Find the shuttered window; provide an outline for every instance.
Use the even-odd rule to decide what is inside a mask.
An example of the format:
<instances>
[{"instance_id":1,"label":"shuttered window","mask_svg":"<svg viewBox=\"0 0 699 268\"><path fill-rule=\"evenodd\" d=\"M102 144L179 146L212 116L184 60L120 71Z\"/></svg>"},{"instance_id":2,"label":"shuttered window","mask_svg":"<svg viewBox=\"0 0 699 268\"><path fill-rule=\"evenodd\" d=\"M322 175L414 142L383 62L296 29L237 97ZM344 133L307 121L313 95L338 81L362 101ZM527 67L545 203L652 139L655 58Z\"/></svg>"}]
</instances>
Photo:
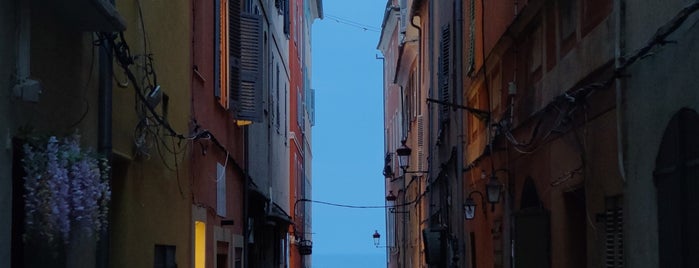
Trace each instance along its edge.
<instances>
[{"instance_id":1,"label":"shuttered window","mask_svg":"<svg viewBox=\"0 0 699 268\"><path fill-rule=\"evenodd\" d=\"M475 25L476 21L475 10L475 0L469 0L469 33L468 31L469 38L467 70L467 72L470 76L474 69L475 59Z\"/></svg>"},{"instance_id":2,"label":"shuttered window","mask_svg":"<svg viewBox=\"0 0 699 268\"><path fill-rule=\"evenodd\" d=\"M227 55L229 50L228 46L229 42L228 35L229 31L228 27L229 27L228 15L229 11L228 4L228 0L218 0L214 2L215 14L216 18L214 26L214 50L216 54L214 61L214 72L215 76L214 83L214 95L218 100L222 107L228 108L228 77L229 73L228 68L228 59Z\"/></svg>"},{"instance_id":3,"label":"shuttered window","mask_svg":"<svg viewBox=\"0 0 699 268\"><path fill-rule=\"evenodd\" d=\"M605 235L604 246L604 259L606 268L624 268L623 241L623 216L622 201L621 197L608 197L605 202L606 208L604 214L604 231Z\"/></svg>"},{"instance_id":4,"label":"shuttered window","mask_svg":"<svg viewBox=\"0 0 699 268\"><path fill-rule=\"evenodd\" d=\"M445 102L454 103L451 99L450 84L450 71L451 34L449 25L443 25L441 34L442 33L440 45L440 58L439 62L440 66L439 72L440 71L438 82L439 86L440 101ZM450 105L441 105L440 113L441 121L447 121L449 118L449 113Z\"/></svg>"},{"instance_id":5,"label":"shuttered window","mask_svg":"<svg viewBox=\"0 0 699 268\"><path fill-rule=\"evenodd\" d=\"M214 84L214 95L218 100L220 105L230 111L234 118L240 122L262 122L262 86L261 82L262 76L262 24L261 17L250 1L246 1L246 10L243 14L240 1L218 0L214 2L215 15L214 33L214 48L215 54L214 71L215 75Z\"/></svg>"},{"instance_id":6,"label":"shuttered window","mask_svg":"<svg viewBox=\"0 0 699 268\"><path fill-rule=\"evenodd\" d=\"M214 2L216 19L214 44L216 53L214 68L216 75L214 82L214 93L222 107L229 109L237 120L253 121L258 122L262 119L261 83L257 81L262 77L261 38L262 30L261 17L254 6L248 2L245 13L241 13L241 1L219 0Z\"/></svg>"},{"instance_id":7,"label":"shuttered window","mask_svg":"<svg viewBox=\"0 0 699 268\"><path fill-rule=\"evenodd\" d=\"M235 20L231 19L230 33L238 33L239 38L235 46L231 46L230 53L231 57L230 74L230 85L231 91L229 100L231 111L236 119L240 120L258 122L262 121L262 57L262 21L260 15L247 13L243 14L237 13L239 16L239 20ZM237 6L238 11L241 8L235 4L230 6ZM234 13L231 7L231 14Z\"/></svg>"}]
</instances>

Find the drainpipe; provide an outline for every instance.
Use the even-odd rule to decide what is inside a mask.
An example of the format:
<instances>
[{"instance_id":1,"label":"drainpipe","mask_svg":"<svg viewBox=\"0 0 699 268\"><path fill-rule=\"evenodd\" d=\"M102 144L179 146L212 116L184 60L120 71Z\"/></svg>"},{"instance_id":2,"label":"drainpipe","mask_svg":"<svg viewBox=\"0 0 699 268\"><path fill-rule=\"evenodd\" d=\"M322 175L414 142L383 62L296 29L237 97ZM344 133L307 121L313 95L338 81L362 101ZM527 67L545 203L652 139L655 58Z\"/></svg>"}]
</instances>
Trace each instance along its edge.
<instances>
[{"instance_id":1,"label":"drainpipe","mask_svg":"<svg viewBox=\"0 0 699 268\"><path fill-rule=\"evenodd\" d=\"M418 71L417 78L418 92L419 96L422 96L422 83L421 85L422 77L422 51L422 31L421 27L413 22L415 17L421 18L418 16L413 16L410 19L410 24L418 30L418 56ZM418 249L422 244L421 226L422 220L422 208L420 205L421 201L416 204L415 205L417 213L416 223L418 231ZM418 177L418 196L415 198L421 199L422 197L421 181L423 176ZM418 103L420 103L418 107L418 114L422 115L422 104L418 98ZM418 259L418 263L422 263L422 259ZM419 158L418 161L422 161Z\"/></svg>"},{"instance_id":2,"label":"drainpipe","mask_svg":"<svg viewBox=\"0 0 699 268\"><path fill-rule=\"evenodd\" d=\"M464 103L463 98L463 58L463 1L456 0L454 4L455 20L455 57L456 61L454 74L456 75L455 84L456 103ZM464 134L463 127L457 127L457 139L456 172L455 177L457 189L455 195L457 211L459 212L464 200L463 191L464 183L463 174L463 170ZM456 234L457 240L454 258L457 266L463 266L459 264L464 260L462 250L465 246L464 217L457 213L455 218L459 228L456 228ZM456 126L463 126L463 112L456 113Z\"/></svg>"},{"instance_id":3,"label":"drainpipe","mask_svg":"<svg viewBox=\"0 0 699 268\"><path fill-rule=\"evenodd\" d=\"M99 77L98 100L98 152L107 158L108 163L112 163L112 76L113 72L112 57L112 49L109 42L101 42L99 53ZM109 261L109 224L108 226L99 232L99 241L97 242L96 263L96 267L104 268L108 267ZM111 189L111 178L112 172L110 169L109 181ZM110 0L110 4L114 5L114 0Z\"/></svg>"},{"instance_id":4,"label":"drainpipe","mask_svg":"<svg viewBox=\"0 0 699 268\"><path fill-rule=\"evenodd\" d=\"M249 140L249 126L245 125L244 128L244 171L242 175L244 183L243 204L243 259L243 267L246 268L248 267L249 245L250 228L249 217L249 206L250 202L249 199L250 183L248 173L249 170L248 157L249 148L248 144Z\"/></svg>"},{"instance_id":5,"label":"drainpipe","mask_svg":"<svg viewBox=\"0 0 699 268\"><path fill-rule=\"evenodd\" d=\"M626 183L626 174L624 157L626 140L625 139L625 135L626 131L623 124L623 100L624 81L618 76L615 80L616 113L617 131L617 156L619 173L623 183ZM624 20L625 4L624 0L614 0L615 22L615 69L620 68L625 47L624 32L625 25Z\"/></svg>"}]
</instances>

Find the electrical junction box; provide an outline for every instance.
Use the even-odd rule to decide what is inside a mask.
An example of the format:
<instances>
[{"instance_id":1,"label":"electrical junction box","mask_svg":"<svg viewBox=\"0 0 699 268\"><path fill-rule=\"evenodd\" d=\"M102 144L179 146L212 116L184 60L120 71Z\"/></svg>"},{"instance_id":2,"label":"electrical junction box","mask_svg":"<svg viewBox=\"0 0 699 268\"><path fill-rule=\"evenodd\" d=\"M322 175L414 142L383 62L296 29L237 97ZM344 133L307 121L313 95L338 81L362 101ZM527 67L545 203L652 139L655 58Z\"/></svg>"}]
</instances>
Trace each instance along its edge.
<instances>
[{"instance_id":1,"label":"electrical junction box","mask_svg":"<svg viewBox=\"0 0 699 268\"><path fill-rule=\"evenodd\" d=\"M42 92L42 87L40 82L36 80L30 79L21 79L18 84L13 87L13 94L15 97L24 101L33 102L39 102L39 97Z\"/></svg>"}]
</instances>

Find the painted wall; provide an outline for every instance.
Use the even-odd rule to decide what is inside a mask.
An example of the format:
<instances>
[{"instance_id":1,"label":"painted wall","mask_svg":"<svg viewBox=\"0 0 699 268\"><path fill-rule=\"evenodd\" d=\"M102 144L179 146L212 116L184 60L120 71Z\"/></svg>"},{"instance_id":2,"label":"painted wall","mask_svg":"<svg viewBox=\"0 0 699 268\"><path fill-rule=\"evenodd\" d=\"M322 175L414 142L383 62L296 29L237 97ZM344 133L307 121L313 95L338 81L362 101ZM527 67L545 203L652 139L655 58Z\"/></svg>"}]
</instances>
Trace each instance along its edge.
<instances>
[{"instance_id":1,"label":"painted wall","mask_svg":"<svg viewBox=\"0 0 699 268\"><path fill-rule=\"evenodd\" d=\"M0 29L1 42L0 87L0 126L3 145L0 154L0 212L4 219L0 220L0 265L11 266L10 261L22 261L23 256L10 256L11 234L21 235L19 230L11 233L10 224L12 218L11 207L14 202L22 202L21 198L12 200L12 138L28 135L54 135L60 137L71 134L78 129L82 135L81 144L86 147L96 148L97 114L97 48L93 48L91 33L81 32L57 20L55 12L49 8L39 5L27 6L27 16L30 26L25 33L30 37L27 49L30 78L40 81L43 89L37 102L28 102L12 95L12 89L16 83L16 61L18 57L18 31L20 1L2 1L2 25ZM95 243L76 243L74 248L67 251L70 259L78 264L92 265L94 261ZM22 188L23 180L19 178L13 181ZM27 133L19 128L32 128L33 132ZM17 247L23 247L20 241Z\"/></svg>"},{"instance_id":2,"label":"painted wall","mask_svg":"<svg viewBox=\"0 0 699 268\"><path fill-rule=\"evenodd\" d=\"M204 220L206 227L206 257L207 267L218 267L220 259L216 255L225 255L227 264L233 267L236 261L243 262L244 236L244 223L245 185L244 172L245 162L244 127L236 124L230 111L221 106L215 94L215 80L219 74L214 71L214 58L219 55L214 44L215 28L212 18L216 18L214 3L206 1L194 1L192 8L194 21L193 28L192 62L197 71L191 71L192 91L192 119L196 121L196 132L209 131L225 149L220 147L211 140L204 139L196 141L188 155L192 170L186 175L192 183L192 206L197 211L205 211L199 217L193 215L192 220ZM225 210L218 205L219 194L217 186L220 180L225 180ZM226 172L220 177L216 165L221 165ZM232 225L221 223L225 220L234 221ZM227 90L226 84L219 90Z\"/></svg>"},{"instance_id":3,"label":"painted wall","mask_svg":"<svg viewBox=\"0 0 699 268\"><path fill-rule=\"evenodd\" d=\"M0 134L0 140L2 144L0 151L0 215L4 215L0 221L0 266L5 267L10 267L11 258L12 204L12 149L11 144L6 143L12 138L12 133L16 131L13 118L15 117L10 114L10 107L12 103L11 96L11 89L14 84L12 77L15 67L16 57L15 53L17 44L16 29L16 5L15 1L9 1L0 1L0 100Z\"/></svg>"},{"instance_id":4,"label":"painted wall","mask_svg":"<svg viewBox=\"0 0 699 268\"><path fill-rule=\"evenodd\" d=\"M620 115L624 137L623 148L626 178L625 189L627 193L628 215L628 235L625 251L633 253L628 259L628 267L659 267L658 228L658 202L653 177L661 141L665 130L671 118L682 108L699 110L699 94L696 89L697 79L692 70L699 66L699 58L696 54L698 32L696 15L691 15L668 39L678 42L655 50L655 54L632 65L627 72L631 76L623 80L622 97L624 101ZM656 30L665 24L689 3L685 1L670 1L659 3L638 0L627 2L626 9L626 25L622 39L626 42L625 54L630 53L646 44Z\"/></svg>"},{"instance_id":5,"label":"painted wall","mask_svg":"<svg viewBox=\"0 0 699 268\"><path fill-rule=\"evenodd\" d=\"M293 237L292 241L289 241L290 245L290 258L289 268L304 267L305 261L304 256L300 255L297 241L309 239L310 234L306 234L303 222L308 215L302 214L305 212L306 202L296 202L297 200L310 197L305 195L302 184L304 179L302 174L304 167L304 133L298 121L299 113L304 111L299 109L299 102L303 103L303 91L304 85L302 61L301 56L303 52L303 39L300 38L300 33L298 25L304 23L303 17L301 17L299 12L303 7L303 0L292 0L289 5L290 9L290 23L289 56L290 77L289 94L289 131L290 135L289 142L290 147L289 162L290 169L289 174L290 200L292 217L295 225L290 227Z\"/></svg>"},{"instance_id":6,"label":"painted wall","mask_svg":"<svg viewBox=\"0 0 699 268\"><path fill-rule=\"evenodd\" d=\"M176 263L180 266L191 266L193 253L192 193L188 162L185 157L188 151L194 148L184 141L173 140L162 132L158 134L160 141L150 137L146 140L147 147L142 147L144 154L137 154L134 144L138 129L139 117L134 108L134 89L130 86L123 89L115 82L113 94L113 151L120 157L115 157L112 197L112 217L110 267L144 267L153 265L155 245L175 245ZM130 27L124 34L133 55L141 55L135 62L142 65L145 53L152 53L157 80L162 89L169 97L168 121L175 131L187 135L191 111L190 96L192 62L191 57L191 2L166 2L118 1L117 6ZM123 72L115 65L116 82L125 80ZM131 66L138 80L144 77L144 70ZM177 154L169 153L164 146L175 147ZM162 105L155 110L161 111Z\"/></svg>"},{"instance_id":7,"label":"painted wall","mask_svg":"<svg viewBox=\"0 0 699 268\"><path fill-rule=\"evenodd\" d=\"M490 176L492 166L507 171L495 173L506 188L504 197L494 211L482 212L478 205L475 219L466 223L466 233L473 232L466 244L467 263L475 263L479 266L506 267L512 262L519 263L517 245L515 245L515 259L507 258L511 239L530 248L549 248L550 252L543 255L545 263L553 267L596 267L603 264L602 244L595 242L600 235L600 223L588 220L605 209L605 198L621 194L622 185L615 168L616 146L613 139L616 123L614 96L608 90L589 98L584 112L571 112L569 107L557 106L570 114L569 123L554 120L556 112L547 108L558 95L575 88L575 85L607 79L609 68L603 68L613 58L612 29L611 4L590 13L583 13L584 0L576 3L571 41L566 41L559 32L561 7L551 2L530 1L524 6L503 9L502 5L485 6L485 25L496 25L493 29L486 27L485 40L481 39L483 35L476 35L476 73L466 79L465 99L468 106L491 111L491 115L496 122L508 118L507 109L512 97L514 101L514 124L509 130L515 140L533 142L532 146L515 148L500 135L495 140L495 157L483 153L488 141L488 131L475 116L466 114L465 131L469 135L465 158L467 163L465 194L475 190L485 193L485 180L481 179L481 169ZM528 205L532 197L547 215L548 230L540 230L545 244L516 240L515 228L524 215L533 215ZM531 140L531 132L539 119L544 117L541 129L559 129L544 140ZM516 8L519 18L502 22L502 16L491 15L511 11ZM483 78L481 49L485 43L487 80ZM480 31L481 6L476 4L476 32ZM601 16L592 26L581 23L589 20L588 14L596 14ZM508 82L515 82L517 91L515 96L508 96ZM526 178L532 178L534 189L527 194ZM470 33L468 27L464 27L465 39ZM573 42L569 49L564 42ZM471 10L467 4L465 14ZM504 26L510 29L503 33Z\"/></svg>"}]
</instances>

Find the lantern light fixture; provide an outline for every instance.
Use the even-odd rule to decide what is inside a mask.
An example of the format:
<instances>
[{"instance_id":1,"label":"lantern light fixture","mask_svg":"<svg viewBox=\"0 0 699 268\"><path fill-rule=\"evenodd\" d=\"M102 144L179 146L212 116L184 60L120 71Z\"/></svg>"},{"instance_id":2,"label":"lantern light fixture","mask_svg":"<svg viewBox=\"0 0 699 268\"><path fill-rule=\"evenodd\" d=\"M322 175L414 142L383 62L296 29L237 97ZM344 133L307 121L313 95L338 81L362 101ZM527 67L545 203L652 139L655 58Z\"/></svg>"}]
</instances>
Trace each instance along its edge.
<instances>
[{"instance_id":1,"label":"lantern light fixture","mask_svg":"<svg viewBox=\"0 0 699 268\"><path fill-rule=\"evenodd\" d=\"M399 166L402 170L404 174L414 173L418 173L425 174L429 172L427 171L407 171L410 166L410 157L412 150L411 148L406 145L407 141L408 140L404 139L401 142L402 146L397 149L396 150L396 154L398 155L399 165Z\"/></svg>"},{"instance_id":2,"label":"lantern light fixture","mask_svg":"<svg viewBox=\"0 0 699 268\"><path fill-rule=\"evenodd\" d=\"M374 243L375 246L378 247L380 242L380 236L381 236L376 229L373 235L372 235Z\"/></svg>"}]
</instances>

